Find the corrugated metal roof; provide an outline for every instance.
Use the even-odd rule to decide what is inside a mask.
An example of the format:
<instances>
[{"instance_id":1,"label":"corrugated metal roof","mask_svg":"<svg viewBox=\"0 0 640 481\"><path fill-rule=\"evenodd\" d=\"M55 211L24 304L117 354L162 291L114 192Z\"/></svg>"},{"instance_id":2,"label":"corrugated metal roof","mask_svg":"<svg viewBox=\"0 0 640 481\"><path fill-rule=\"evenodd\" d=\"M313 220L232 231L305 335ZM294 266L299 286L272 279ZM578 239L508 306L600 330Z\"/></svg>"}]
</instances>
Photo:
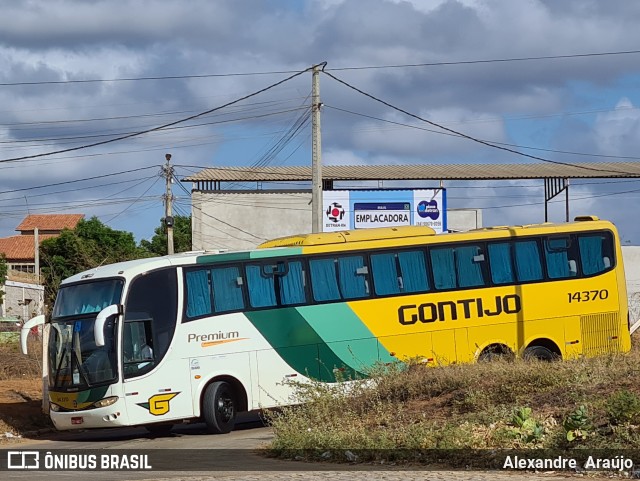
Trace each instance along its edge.
<instances>
[{"instance_id":1,"label":"corrugated metal roof","mask_svg":"<svg viewBox=\"0 0 640 481\"><path fill-rule=\"evenodd\" d=\"M612 162L610 163L577 163L569 165L548 163L510 164L428 164L406 165L371 165L337 166L333 165L323 166L321 175L326 180L493 180L559 178L640 178L640 162ZM248 181L311 181L311 167L271 167L261 168L239 167L222 167L208 168L183 179L184 182L215 181L229 182Z\"/></svg>"}]
</instances>

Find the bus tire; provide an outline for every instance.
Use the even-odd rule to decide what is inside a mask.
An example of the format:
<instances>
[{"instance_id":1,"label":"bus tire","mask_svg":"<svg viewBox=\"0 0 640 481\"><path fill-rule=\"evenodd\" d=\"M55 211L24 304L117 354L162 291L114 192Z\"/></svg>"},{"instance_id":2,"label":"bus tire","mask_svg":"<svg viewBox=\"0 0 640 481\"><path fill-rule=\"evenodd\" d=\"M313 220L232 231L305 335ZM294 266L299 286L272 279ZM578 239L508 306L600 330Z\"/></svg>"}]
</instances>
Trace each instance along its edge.
<instances>
[{"instance_id":1,"label":"bus tire","mask_svg":"<svg viewBox=\"0 0 640 481\"><path fill-rule=\"evenodd\" d=\"M543 346L535 345L537 346L530 346L525 349L523 353L523 359L527 361L535 360L549 362L553 361L558 360L559 356L555 353L547 348Z\"/></svg>"},{"instance_id":2,"label":"bus tire","mask_svg":"<svg viewBox=\"0 0 640 481\"><path fill-rule=\"evenodd\" d=\"M477 362L482 363L496 361L511 361L514 359L514 355L512 351L507 347L503 345L498 344L494 344L486 347L480 354L478 357Z\"/></svg>"},{"instance_id":3,"label":"bus tire","mask_svg":"<svg viewBox=\"0 0 640 481\"><path fill-rule=\"evenodd\" d=\"M203 399L202 411L204 420L207 426L208 431L214 434L225 434L230 432L234 428L237 412L237 402L235 394L232 388L227 382L221 381L217 381L208 385L205 391Z\"/></svg>"},{"instance_id":4,"label":"bus tire","mask_svg":"<svg viewBox=\"0 0 640 481\"><path fill-rule=\"evenodd\" d=\"M173 427L173 424L151 424L144 426L147 431L154 437L164 437L169 435Z\"/></svg>"}]
</instances>

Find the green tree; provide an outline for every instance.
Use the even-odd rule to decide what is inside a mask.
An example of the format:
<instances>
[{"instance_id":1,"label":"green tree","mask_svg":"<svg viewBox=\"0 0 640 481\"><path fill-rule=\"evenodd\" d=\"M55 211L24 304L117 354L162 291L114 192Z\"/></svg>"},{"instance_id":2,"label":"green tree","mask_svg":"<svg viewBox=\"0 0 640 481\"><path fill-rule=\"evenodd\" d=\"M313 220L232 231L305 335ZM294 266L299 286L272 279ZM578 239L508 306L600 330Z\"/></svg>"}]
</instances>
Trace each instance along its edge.
<instances>
[{"instance_id":1,"label":"green tree","mask_svg":"<svg viewBox=\"0 0 640 481\"><path fill-rule=\"evenodd\" d=\"M57 237L45 240L41 243L40 250L41 269L45 288L45 300L48 305L52 307L60 282L64 279L80 272L106 264L146 257L148 253L137 246L133 234L123 231L114 230L104 224L94 216L88 220L81 220L74 230L66 229Z\"/></svg>"},{"instance_id":2,"label":"green tree","mask_svg":"<svg viewBox=\"0 0 640 481\"><path fill-rule=\"evenodd\" d=\"M8 269L5 255L2 253L0 253L0 303L2 302L4 293L4 285L6 281Z\"/></svg>"},{"instance_id":3,"label":"green tree","mask_svg":"<svg viewBox=\"0 0 640 481\"><path fill-rule=\"evenodd\" d=\"M181 216L179 215L174 217L174 225L173 229L174 239L174 252L184 252L192 250L192 237L191 216ZM167 254L167 234L164 222L161 220L160 226L154 229L154 235L150 241L143 239L140 243L140 247L151 254L161 256Z\"/></svg>"}]
</instances>

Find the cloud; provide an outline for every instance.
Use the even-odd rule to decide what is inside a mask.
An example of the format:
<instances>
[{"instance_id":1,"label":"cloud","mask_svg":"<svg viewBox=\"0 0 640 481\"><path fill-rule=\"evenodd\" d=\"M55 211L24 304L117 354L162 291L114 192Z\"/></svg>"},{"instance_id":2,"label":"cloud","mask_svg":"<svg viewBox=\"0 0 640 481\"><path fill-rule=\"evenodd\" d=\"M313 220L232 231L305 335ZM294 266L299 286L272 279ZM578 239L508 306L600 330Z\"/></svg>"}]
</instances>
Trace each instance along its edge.
<instances>
[{"instance_id":1,"label":"cloud","mask_svg":"<svg viewBox=\"0 0 640 481\"><path fill-rule=\"evenodd\" d=\"M582 0L505 2L494 0L367 0L312 0L293 2L253 0L190 1L166 0L20 1L0 1L0 83L262 72L289 72L326 60L328 72L370 94L403 109L478 138L541 148L612 155L635 155L640 145L636 55L482 63L463 62L630 50L640 43L640 6L635 2ZM148 81L0 86L0 160L78 146L119 134L152 128L220 105L288 76L281 74ZM271 147L283 141L299 113L295 109L310 102L311 75L305 74L271 91L181 127L99 147L17 164L0 164L0 192L160 164L169 150L182 165L250 165L268 157ZM402 114L327 77L321 76L324 161L328 164L446 162L519 162L521 158L449 136L419 130L430 126ZM51 201L76 199L90 213L117 215L128 203L86 208L84 200L110 196L123 199L154 195L147 203L133 205L113 221L139 236L150 236L162 213L162 182L146 193L143 173L121 177L143 183L117 196L117 192L135 184L107 185L95 181L94 190L51 194ZM271 165L309 164L308 127L271 160ZM539 220L542 207L530 205L488 210L485 221L518 223ZM476 197L473 203L489 207L509 203L504 190L487 188L488 199ZM17 217L27 212L24 201L0 194L0 205ZM343 68L448 62L444 65L357 70ZM544 155L564 162L600 159L549 152ZM576 201L581 208L598 210L612 204L602 198L595 202ZM0 216L0 235L9 235L18 222ZM632 223L619 216L621 228L640 237ZM45 207L44 199L34 196L29 208ZM412 126L405 127L362 117L366 115ZM596 185L591 194L615 192ZM185 176L198 168L184 167L178 173ZM529 204L541 197L531 194Z\"/></svg>"}]
</instances>

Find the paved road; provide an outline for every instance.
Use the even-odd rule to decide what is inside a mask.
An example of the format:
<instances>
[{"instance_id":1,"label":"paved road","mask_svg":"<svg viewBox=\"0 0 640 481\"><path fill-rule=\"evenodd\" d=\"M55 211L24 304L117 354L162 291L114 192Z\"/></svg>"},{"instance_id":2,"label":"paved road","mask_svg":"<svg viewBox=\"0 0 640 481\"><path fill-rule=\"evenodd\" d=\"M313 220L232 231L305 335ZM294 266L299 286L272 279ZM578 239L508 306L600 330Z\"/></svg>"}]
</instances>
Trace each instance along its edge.
<instances>
[{"instance_id":1,"label":"paved road","mask_svg":"<svg viewBox=\"0 0 640 481\"><path fill-rule=\"evenodd\" d=\"M10 449L53 449L130 450L167 449L167 456L186 456L189 451L199 449L216 450L215 469L205 472L144 471L140 472L97 471L89 473L85 471L9 471L2 474L3 480L20 481L85 481L89 478L93 481L154 480L183 481L280 481L291 479L302 481L318 480L343 481L406 481L419 480L442 481L490 481L529 481L533 479L566 480L566 476L515 472L438 471L402 469L391 466L340 465L319 463L310 464L297 461L285 461L267 458L256 451L266 445L273 437L272 430L262 426L257 416L244 418L238 428L230 434L217 436L207 434L202 425L187 425L174 428L174 434L168 437L153 438L143 429L121 429L80 432L53 433L40 440L26 440L21 444L12 445Z\"/></svg>"}]
</instances>

